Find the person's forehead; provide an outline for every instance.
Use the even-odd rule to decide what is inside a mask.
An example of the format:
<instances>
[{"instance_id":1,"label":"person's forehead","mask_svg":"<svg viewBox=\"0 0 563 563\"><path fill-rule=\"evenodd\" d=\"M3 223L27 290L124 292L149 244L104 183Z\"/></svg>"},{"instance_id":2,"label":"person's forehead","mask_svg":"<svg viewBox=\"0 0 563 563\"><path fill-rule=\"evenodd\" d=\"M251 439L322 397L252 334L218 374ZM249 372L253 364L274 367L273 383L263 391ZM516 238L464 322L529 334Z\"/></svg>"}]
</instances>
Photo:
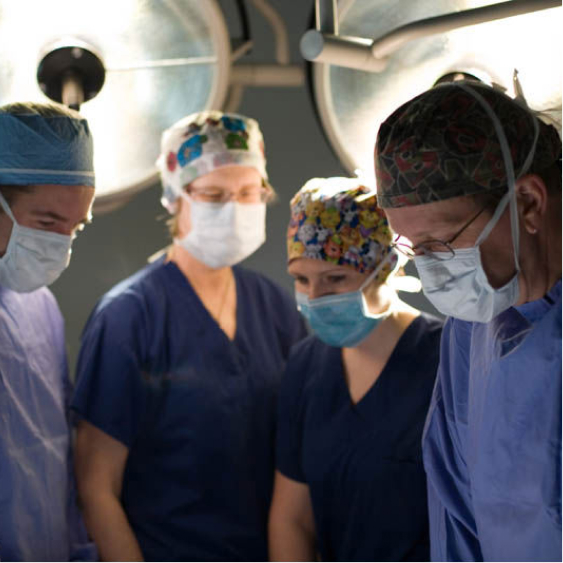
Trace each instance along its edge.
<instances>
[{"instance_id":1,"label":"person's forehead","mask_svg":"<svg viewBox=\"0 0 563 563\"><path fill-rule=\"evenodd\" d=\"M345 265L339 265L330 263L323 260L303 257L304 258L296 258L291 261L288 266L288 273L293 274L322 275L332 273L336 274L341 273L349 273L356 274L357 272L349 266Z\"/></svg>"},{"instance_id":2,"label":"person's forehead","mask_svg":"<svg viewBox=\"0 0 563 563\"><path fill-rule=\"evenodd\" d=\"M476 205L472 197L462 196L426 204L384 209L391 227L396 234L403 235L413 241L428 238L438 238L441 233L462 221L472 212Z\"/></svg>"},{"instance_id":3,"label":"person's forehead","mask_svg":"<svg viewBox=\"0 0 563 563\"><path fill-rule=\"evenodd\" d=\"M32 213L46 213L50 212L60 216L83 215L88 211L94 196L94 187L85 185L34 184L26 190L22 190L21 195L16 199L15 203L20 210L25 209Z\"/></svg>"},{"instance_id":4,"label":"person's forehead","mask_svg":"<svg viewBox=\"0 0 563 563\"><path fill-rule=\"evenodd\" d=\"M198 186L229 187L236 187L248 184L261 183L261 176L258 170L250 166L227 166L218 168L193 180L192 185Z\"/></svg>"}]
</instances>

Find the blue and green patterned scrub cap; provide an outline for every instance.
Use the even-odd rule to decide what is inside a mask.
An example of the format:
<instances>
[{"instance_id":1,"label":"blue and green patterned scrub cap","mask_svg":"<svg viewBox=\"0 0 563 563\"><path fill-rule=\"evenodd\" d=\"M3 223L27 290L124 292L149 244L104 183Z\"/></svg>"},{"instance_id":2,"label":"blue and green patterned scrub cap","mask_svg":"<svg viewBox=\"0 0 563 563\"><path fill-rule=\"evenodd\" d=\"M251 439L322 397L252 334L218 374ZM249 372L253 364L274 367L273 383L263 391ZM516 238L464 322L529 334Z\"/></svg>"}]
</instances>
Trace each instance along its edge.
<instances>
[{"instance_id":1,"label":"blue and green patterned scrub cap","mask_svg":"<svg viewBox=\"0 0 563 563\"><path fill-rule=\"evenodd\" d=\"M161 176L163 191L161 202L170 213L174 213L176 209L176 202L185 187L197 178L211 172L217 168L236 165L253 167L259 172L265 183L268 180L263 138L257 120L236 114L227 114L219 111L211 110L192 114L182 119L162 133L161 153L156 163Z\"/></svg>"}]
</instances>

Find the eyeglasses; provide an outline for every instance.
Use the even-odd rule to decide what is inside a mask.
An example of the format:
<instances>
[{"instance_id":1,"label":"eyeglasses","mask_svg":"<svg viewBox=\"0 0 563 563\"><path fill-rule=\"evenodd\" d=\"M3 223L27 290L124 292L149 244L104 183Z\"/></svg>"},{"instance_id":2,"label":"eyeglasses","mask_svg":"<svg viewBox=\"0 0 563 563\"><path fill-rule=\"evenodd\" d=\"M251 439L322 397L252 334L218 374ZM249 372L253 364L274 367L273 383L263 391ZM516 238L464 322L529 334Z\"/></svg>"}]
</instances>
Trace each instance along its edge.
<instances>
[{"instance_id":1,"label":"eyeglasses","mask_svg":"<svg viewBox=\"0 0 563 563\"><path fill-rule=\"evenodd\" d=\"M401 236L398 234L393 243L394 248L402 254L412 259L417 255L423 255L444 261L452 259L455 255L455 250L451 245L483 212L489 205L487 204L479 210L477 214L475 215L457 231L455 235L447 241L433 239L426 241L414 246L400 241Z\"/></svg>"},{"instance_id":2,"label":"eyeglasses","mask_svg":"<svg viewBox=\"0 0 563 563\"><path fill-rule=\"evenodd\" d=\"M224 204L230 201L234 200L242 204L250 204L264 202L270 199L272 192L270 188L263 186L251 186L242 188L239 192L234 192L227 189L211 187L209 188L195 189L188 186L185 191L195 200L207 202Z\"/></svg>"}]
</instances>

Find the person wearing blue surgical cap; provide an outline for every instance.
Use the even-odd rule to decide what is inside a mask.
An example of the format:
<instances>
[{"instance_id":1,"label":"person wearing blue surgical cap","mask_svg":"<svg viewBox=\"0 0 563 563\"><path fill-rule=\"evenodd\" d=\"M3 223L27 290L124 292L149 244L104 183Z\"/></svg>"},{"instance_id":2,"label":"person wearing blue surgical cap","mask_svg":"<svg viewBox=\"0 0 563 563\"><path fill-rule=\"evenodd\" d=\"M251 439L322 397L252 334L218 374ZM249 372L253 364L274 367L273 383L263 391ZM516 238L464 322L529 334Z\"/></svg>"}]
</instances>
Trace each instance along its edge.
<instances>
[{"instance_id":1,"label":"person wearing blue surgical cap","mask_svg":"<svg viewBox=\"0 0 563 563\"><path fill-rule=\"evenodd\" d=\"M54 282L68 265L73 237L89 219L94 192L93 153L92 140L87 123L77 112L50 104L18 103L0 107L0 559L4 561L50 561L95 560L96 550L88 538L77 507L72 469L68 412L70 385L67 369L63 320L55 299L46 286Z\"/></svg>"}]
</instances>

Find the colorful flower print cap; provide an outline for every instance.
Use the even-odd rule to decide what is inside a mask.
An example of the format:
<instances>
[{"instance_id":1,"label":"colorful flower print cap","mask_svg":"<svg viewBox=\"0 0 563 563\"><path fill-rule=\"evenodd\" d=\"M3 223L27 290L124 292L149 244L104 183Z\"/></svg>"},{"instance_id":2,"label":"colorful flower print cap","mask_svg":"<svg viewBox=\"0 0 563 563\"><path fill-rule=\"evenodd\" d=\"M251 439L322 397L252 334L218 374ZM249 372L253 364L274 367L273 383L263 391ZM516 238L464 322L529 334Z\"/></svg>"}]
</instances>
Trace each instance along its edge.
<instances>
[{"instance_id":1,"label":"colorful flower print cap","mask_svg":"<svg viewBox=\"0 0 563 563\"><path fill-rule=\"evenodd\" d=\"M378 275L377 280L381 282L385 280L391 271L396 269L398 259L391 246L393 235L382 211L378 206L375 191L363 185L359 179L339 177L311 179L299 190L290 203L291 217L287 233L288 261L298 258L309 258L322 260L339 265L347 265L362 273L373 271L391 251L394 255Z\"/></svg>"},{"instance_id":2,"label":"colorful flower print cap","mask_svg":"<svg viewBox=\"0 0 563 563\"><path fill-rule=\"evenodd\" d=\"M160 172L163 189L162 204L172 214L176 209L175 203L185 186L195 179L221 167L237 165L253 167L258 170L263 179L267 182L266 164L263 137L256 120L236 114L228 114L212 110L196 113L185 117L163 132L161 144L161 153L156 163Z\"/></svg>"},{"instance_id":3,"label":"colorful flower print cap","mask_svg":"<svg viewBox=\"0 0 563 563\"><path fill-rule=\"evenodd\" d=\"M454 197L489 192L507 187L507 177L499 138L493 121L477 98L454 82L436 86L404 104L383 122L378 132L375 150L375 168L380 206L392 208L430 203ZM512 155L516 178L520 173L534 141L534 120L538 118L522 102L512 99L497 89L470 81L469 86L484 98L501 122ZM539 133L532 166L534 170L543 170L561 159L561 140L555 128L539 120Z\"/></svg>"}]
</instances>

